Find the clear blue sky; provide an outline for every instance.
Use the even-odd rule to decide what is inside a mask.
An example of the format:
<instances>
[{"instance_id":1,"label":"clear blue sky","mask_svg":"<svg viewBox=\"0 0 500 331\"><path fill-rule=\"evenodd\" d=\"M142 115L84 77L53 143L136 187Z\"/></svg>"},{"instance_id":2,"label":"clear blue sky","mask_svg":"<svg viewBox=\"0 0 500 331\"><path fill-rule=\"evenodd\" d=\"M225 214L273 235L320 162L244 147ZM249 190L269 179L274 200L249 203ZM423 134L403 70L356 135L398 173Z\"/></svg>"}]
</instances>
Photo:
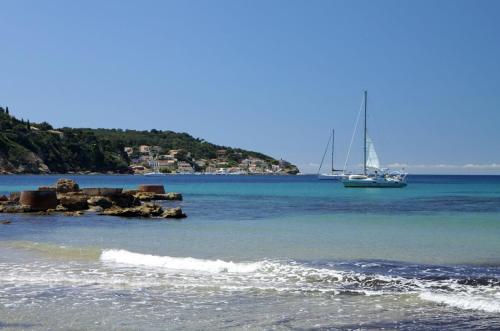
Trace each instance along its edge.
<instances>
[{"instance_id":1,"label":"clear blue sky","mask_svg":"<svg viewBox=\"0 0 500 331\"><path fill-rule=\"evenodd\" d=\"M234 1L0 1L0 105L7 105L16 116L35 121L47 121L56 126L180 130L215 143L256 150L294 162L304 171L315 171L332 127L336 129L336 150L343 163L364 88L369 91L369 128L383 164L408 164L407 169L414 172L500 172L500 1ZM361 161L361 141L357 138L351 165Z\"/></svg>"}]
</instances>

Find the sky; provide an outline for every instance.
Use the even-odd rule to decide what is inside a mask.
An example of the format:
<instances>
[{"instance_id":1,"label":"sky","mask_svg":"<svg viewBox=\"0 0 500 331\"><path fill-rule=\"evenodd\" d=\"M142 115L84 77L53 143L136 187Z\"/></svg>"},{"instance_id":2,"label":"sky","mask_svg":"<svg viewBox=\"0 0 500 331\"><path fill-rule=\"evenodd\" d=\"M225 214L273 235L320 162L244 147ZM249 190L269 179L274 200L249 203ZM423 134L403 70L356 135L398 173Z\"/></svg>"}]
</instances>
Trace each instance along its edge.
<instances>
[{"instance_id":1,"label":"sky","mask_svg":"<svg viewBox=\"0 0 500 331\"><path fill-rule=\"evenodd\" d=\"M335 167L343 167L364 90L368 91L368 130L384 166L403 167L411 173L500 173L500 1L425 0L363 1L230 0L144 1L0 1L0 105L7 106L16 117L36 122L46 121L56 126L135 129L144 130L157 129L184 132L217 144L254 150L291 161L307 174L316 172L331 130L335 129ZM362 139L359 131L354 140L348 167L355 170L362 160Z\"/></svg>"}]
</instances>

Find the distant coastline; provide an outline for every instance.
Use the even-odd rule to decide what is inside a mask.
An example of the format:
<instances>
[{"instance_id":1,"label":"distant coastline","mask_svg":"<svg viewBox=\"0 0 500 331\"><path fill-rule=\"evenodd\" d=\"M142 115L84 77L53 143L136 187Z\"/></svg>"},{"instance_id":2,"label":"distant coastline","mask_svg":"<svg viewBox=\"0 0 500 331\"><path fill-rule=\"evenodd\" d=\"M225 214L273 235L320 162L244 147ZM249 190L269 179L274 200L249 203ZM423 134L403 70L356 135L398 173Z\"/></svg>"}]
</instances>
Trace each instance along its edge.
<instances>
[{"instance_id":1,"label":"distant coastline","mask_svg":"<svg viewBox=\"0 0 500 331\"><path fill-rule=\"evenodd\" d=\"M32 175L41 176L61 176L65 175L72 176L104 176L102 175L111 176L139 176L144 175L139 173L130 173L108 172L70 172L72 171L64 173L53 172L35 173L27 173L29 172L17 173L1 172L0 176L34 176ZM245 173L241 174L221 173L197 172L189 173L177 173L165 173L165 176L229 176L227 177L236 176L263 176L267 177L282 176L316 176L316 174L304 174L300 172L296 174L278 173Z\"/></svg>"},{"instance_id":2,"label":"distant coastline","mask_svg":"<svg viewBox=\"0 0 500 331\"><path fill-rule=\"evenodd\" d=\"M299 173L299 169L294 165L282 159L276 159L262 153L232 147L216 145L199 138L195 138L188 134L153 129L149 131L126 130L120 129L60 128L56 129L47 122L33 123L28 120L19 119L12 115L8 107L0 107L0 174L143 174L153 171L168 174L228 174L250 175L254 174L267 175L294 175Z\"/></svg>"}]
</instances>

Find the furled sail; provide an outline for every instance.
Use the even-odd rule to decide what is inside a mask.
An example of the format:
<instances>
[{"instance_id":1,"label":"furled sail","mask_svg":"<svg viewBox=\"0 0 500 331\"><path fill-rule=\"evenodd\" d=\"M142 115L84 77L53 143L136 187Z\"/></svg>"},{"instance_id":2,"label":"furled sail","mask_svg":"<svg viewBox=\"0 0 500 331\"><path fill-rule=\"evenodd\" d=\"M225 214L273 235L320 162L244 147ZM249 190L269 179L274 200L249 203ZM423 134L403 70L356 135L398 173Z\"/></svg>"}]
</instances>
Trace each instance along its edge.
<instances>
[{"instance_id":1,"label":"furled sail","mask_svg":"<svg viewBox=\"0 0 500 331\"><path fill-rule=\"evenodd\" d=\"M366 156L366 166L367 168L376 169L380 169L380 164L378 156L375 150L375 148L373 142L369 136L367 136L366 139L366 149L367 147Z\"/></svg>"}]
</instances>

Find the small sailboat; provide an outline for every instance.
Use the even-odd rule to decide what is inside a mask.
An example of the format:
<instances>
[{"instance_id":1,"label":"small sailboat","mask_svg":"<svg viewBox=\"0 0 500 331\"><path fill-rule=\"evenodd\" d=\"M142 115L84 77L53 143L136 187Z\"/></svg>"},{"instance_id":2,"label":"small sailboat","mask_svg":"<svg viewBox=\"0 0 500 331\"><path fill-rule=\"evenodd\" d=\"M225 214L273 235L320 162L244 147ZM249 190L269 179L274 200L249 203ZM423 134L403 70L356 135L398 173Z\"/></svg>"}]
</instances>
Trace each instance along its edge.
<instances>
[{"instance_id":1,"label":"small sailboat","mask_svg":"<svg viewBox=\"0 0 500 331\"><path fill-rule=\"evenodd\" d=\"M318 170L318 179L323 180L334 180L339 181L345 176L343 170L337 169L334 168L334 147L335 135L335 131L333 128L330 136ZM329 173L321 173L321 169L327 153L331 141L331 172Z\"/></svg>"},{"instance_id":2,"label":"small sailboat","mask_svg":"<svg viewBox=\"0 0 500 331\"><path fill-rule=\"evenodd\" d=\"M364 91L364 145L363 149L364 155L363 174L356 174L345 176L342 180L344 187L364 187L397 188L406 187L406 178L407 174L403 172L393 172L389 173L387 169L382 169L380 166L380 162L372 140L367 133L367 91Z\"/></svg>"}]
</instances>

